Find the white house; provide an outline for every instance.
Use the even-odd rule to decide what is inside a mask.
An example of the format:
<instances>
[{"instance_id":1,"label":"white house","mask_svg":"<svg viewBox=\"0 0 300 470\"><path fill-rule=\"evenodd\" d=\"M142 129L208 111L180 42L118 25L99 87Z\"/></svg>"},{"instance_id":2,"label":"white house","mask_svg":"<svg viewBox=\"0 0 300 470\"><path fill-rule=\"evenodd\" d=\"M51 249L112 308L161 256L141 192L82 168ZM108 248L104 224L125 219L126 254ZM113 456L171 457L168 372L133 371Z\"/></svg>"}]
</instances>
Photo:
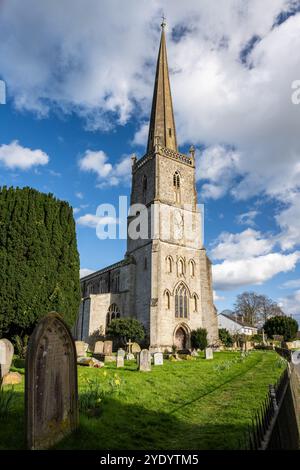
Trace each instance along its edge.
<instances>
[{"instance_id":1,"label":"white house","mask_svg":"<svg viewBox=\"0 0 300 470\"><path fill-rule=\"evenodd\" d=\"M223 313L221 313L217 315L218 321L218 327L219 329L224 328L231 334L242 334L250 336L257 334L257 328L249 325L244 322L243 322Z\"/></svg>"}]
</instances>

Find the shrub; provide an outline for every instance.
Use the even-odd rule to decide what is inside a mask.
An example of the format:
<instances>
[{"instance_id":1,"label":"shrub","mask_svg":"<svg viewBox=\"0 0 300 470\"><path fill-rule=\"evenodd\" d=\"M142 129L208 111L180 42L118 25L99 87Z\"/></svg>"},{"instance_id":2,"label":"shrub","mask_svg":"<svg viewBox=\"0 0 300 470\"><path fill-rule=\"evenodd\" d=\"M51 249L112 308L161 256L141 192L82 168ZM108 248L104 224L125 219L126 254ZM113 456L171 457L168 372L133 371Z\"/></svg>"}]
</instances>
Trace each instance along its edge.
<instances>
[{"instance_id":1,"label":"shrub","mask_svg":"<svg viewBox=\"0 0 300 470\"><path fill-rule=\"evenodd\" d=\"M43 194L29 187L21 188L13 188L1 187L0 192L0 267L0 336L12 337L16 335L30 334L39 319L50 311L56 311L60 313L69 326L73 325L77 315L80 301L79 258L76 239L75 224L72 207L67 203L54 198L52 194Z\"/></svg>"},{"instance_id":2,"label":"shrub","mask_svg":"<svg viewBox=\"0 0 300 470\"><path fill-rule=\"evenodd\" d=\"M121 318L112 320L107 330L107 334L118 341L119 341L124 347L129 340L136 342L142 341L145 336L145 331L143 325L137 320L133 318Z\"/></svg>"},{"instance_id":3,"label":"shrub","mask_svg":"<svg viewBox=\"0 0 300 470\"><path fill-rule=\"evenodd\" d=\"M264 330L269 338L272 338L273 335L282 335L285 341L289 341L296 337L298 329L298 324L296 320L290 317L282 316L276 316L267 320L264 326Z\"/></svg>"},{"instance_id":4,"label":"shrub","mask_svg":"<svg viewBox=\"0 0 300 470\"><path fill-rule=\"evenodd\" d=\"M207 330L203 328L198 328L200 329L194 330L191 333L191 344L193 348L203 350L207 347L208 343L207 338Z\"/></svg>"},{"instance_id":5,"label":"shrub","mask_svg":"<svg viewBox=\"0 0 300 470\"><path fill-rule=\"evenodd\" d=\"M17 355L20 359L25 359L26 355L26 352L29 339L29 336L25 334L23 337L18 335L13 336L12 341L14 345L15 351Z\"/></svg>"},{"instance_id":6,"label":"shrub","mask_svg":"<svg viewBox=\"0 0 300 470\"><path fill-rule=\"evenodd\" d=\"M234 342L232 337L227 329L223 328L221 329L219 329L219 338L225 347L232 347Z\"/></svg>"}]
</instances>

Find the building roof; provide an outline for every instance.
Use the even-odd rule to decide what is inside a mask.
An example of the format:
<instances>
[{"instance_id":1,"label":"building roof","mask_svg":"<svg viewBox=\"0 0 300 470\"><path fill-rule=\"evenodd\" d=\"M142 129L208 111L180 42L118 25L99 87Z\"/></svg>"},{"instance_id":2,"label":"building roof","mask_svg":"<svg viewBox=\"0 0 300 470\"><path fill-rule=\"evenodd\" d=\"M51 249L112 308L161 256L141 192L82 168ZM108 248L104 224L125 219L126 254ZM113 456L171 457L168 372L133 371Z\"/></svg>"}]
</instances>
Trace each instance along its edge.
<instances>
[{"instance_id":1,"label":"building roof","mask_svg":"<svg viewBox=\"0 0 300 470\"><path fill-rule=\"evenodd\" d=\"M240 320L238 320L231 316L223 313L222 312L217 315L221 315L229 319L234 322L243 327L254 329L257 329L257 327L250 325L245 322L243 322Z\"/></svg>"},{"instance_id":2,"label":"building roof","mask_svg":"<svg viewBox=\"0 0 300 470\"><path fill-rule=\"evenodd\" d=\"M170 85L165 34L165 22L163 21L162 26L161 38L157 62L155 82L150 121L147 149L147 153L151 153L156 143L162 146L177 152L177 142L172 100ZM155 142L158 137L159 141Z\"/></svg>"}]
</instances>

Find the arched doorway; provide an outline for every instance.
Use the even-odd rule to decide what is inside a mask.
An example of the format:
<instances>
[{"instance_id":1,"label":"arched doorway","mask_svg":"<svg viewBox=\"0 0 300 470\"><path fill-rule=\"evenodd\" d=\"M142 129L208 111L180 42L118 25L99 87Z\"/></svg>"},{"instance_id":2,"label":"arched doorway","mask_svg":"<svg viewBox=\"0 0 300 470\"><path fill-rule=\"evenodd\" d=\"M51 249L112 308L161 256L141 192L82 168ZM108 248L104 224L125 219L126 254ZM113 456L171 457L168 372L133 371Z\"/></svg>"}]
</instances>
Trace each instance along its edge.
<instances>
[{"instance_id":1,"label":"arched doorway","mask_svg":"<svg viewBox=\"0 0 300 470\"><path fill-rule=\"evenodd\" d=\"M187 345L187 336L186 332L183 327L180 327L176 330L175 335L175 345L178 350L181 350L186 349Z\"/></svg>"}]
</instances>

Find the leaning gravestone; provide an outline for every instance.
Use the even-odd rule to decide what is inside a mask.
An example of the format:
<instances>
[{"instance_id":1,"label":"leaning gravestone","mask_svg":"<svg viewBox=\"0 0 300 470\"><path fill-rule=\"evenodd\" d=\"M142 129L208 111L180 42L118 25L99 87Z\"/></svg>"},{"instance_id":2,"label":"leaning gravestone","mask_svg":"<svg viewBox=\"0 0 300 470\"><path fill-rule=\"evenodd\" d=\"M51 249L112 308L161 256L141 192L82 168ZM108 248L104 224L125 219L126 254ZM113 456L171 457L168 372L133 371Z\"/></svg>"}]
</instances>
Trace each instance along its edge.
<instances>
[{"instance_id":1,"label":"leaning gravestone","mask_svg":"<svg viewBox=\"0 0 300 470\"><path fill-rule=\"evenodd\" d=\"M149 351L150 350L144 349L140 352L139 357L139 371L151 371L151 355Z\"/></svg>"},{"instance_id":2,"label":"leaning gravestone","mask_svg":"<svg viewBox=\"0 0 300 470\"><path fill-rule=\"evenodd\" d=\"M103 350L103 354L106 356L111 356L112 354L112 345L113 345L112 341L107 341L109 340L105 341L104 340Z\"/></svg>"},{"instance_id":3,"label":"leaning gravestone","mask_svg":"<svg viewBox=\"0 0 300 470\"><path fill-rule=\"evenodd\" d=\"M75 344L77 357L85 357L86 355L86 343L83 341L75 341Z\"/></svg>"},{"instance_id":4,"label":"leaning gravestone","mask_svg":"<svg viewBox=\"0 0 300 470\"><path fill-rule=\"evenodd\" d=\"M27 350L26 359L25 392L26 424L27 444L29 449L47 449L77 428L78 424L78 401L76 355L75 343L67 326L57 313L52 312L47 315L39 322L30 338Z\"/></svg>"},{"instance_id":5,"label":"leaning gravestone","mask_svg":"<svg viewBox=\"0 0 300 470\"><path fill-rule=\"evenodd\" d=\"M117 368L119 368L124 367L124 363L125 351L123 349L119 349L117 352L117 360L116 364Z\"/></svg>"},{"instance_id":6,"label":"leaning gravestone","mask_svg":"<svg viewBox=\"0 0 300 470\"><path fill-rule=\"evenodd\" d=\"M205 359L213 359L213 352L212 348L206 348L205 351Z\"/></svg>"},{"instance_id":7,"label":"leaning gravestone","mask_svg":"<svg viewBox=\"0 0 300 470\"><path fill-rule=\"evenodd\" d=\"M155 352L153 356L154 356L154 365L163 365L163 353L159 352Z\"/></svg>"},{"instance_id":8,"label":"leaning gravestone","mask_svg":"<svg viewBox=\"0 0 300 470\"><path fill-rule=\"evenodd\" d=\"M12 363L14 351L14 348L12 344L9 340L4 338L0 340L0 379L1 379L7 374L8 374Z\"/></svg>"},{"instance_id":9,"label":"leaning gravestone","mask_svg":"<svg viewBox=\"0 0 300 470\"><path fill-rule=\"evenodd\" d=\"M95 343L94 350L94 354L103 354L103 352L104 342L102 341L98 341Z\"/></svg>"},{"instance_id":10,"label":"leaning gravestone","mask_svg":"<svg viewBox=\"0 0 300 470\"><path fill-rule=\"evenodd\" d=\"M131 352L134 354L140 353L141 352L141 348L138 343L134 343L136 342L132 343L131 348Z\"/></svg>"}]
</instances>

